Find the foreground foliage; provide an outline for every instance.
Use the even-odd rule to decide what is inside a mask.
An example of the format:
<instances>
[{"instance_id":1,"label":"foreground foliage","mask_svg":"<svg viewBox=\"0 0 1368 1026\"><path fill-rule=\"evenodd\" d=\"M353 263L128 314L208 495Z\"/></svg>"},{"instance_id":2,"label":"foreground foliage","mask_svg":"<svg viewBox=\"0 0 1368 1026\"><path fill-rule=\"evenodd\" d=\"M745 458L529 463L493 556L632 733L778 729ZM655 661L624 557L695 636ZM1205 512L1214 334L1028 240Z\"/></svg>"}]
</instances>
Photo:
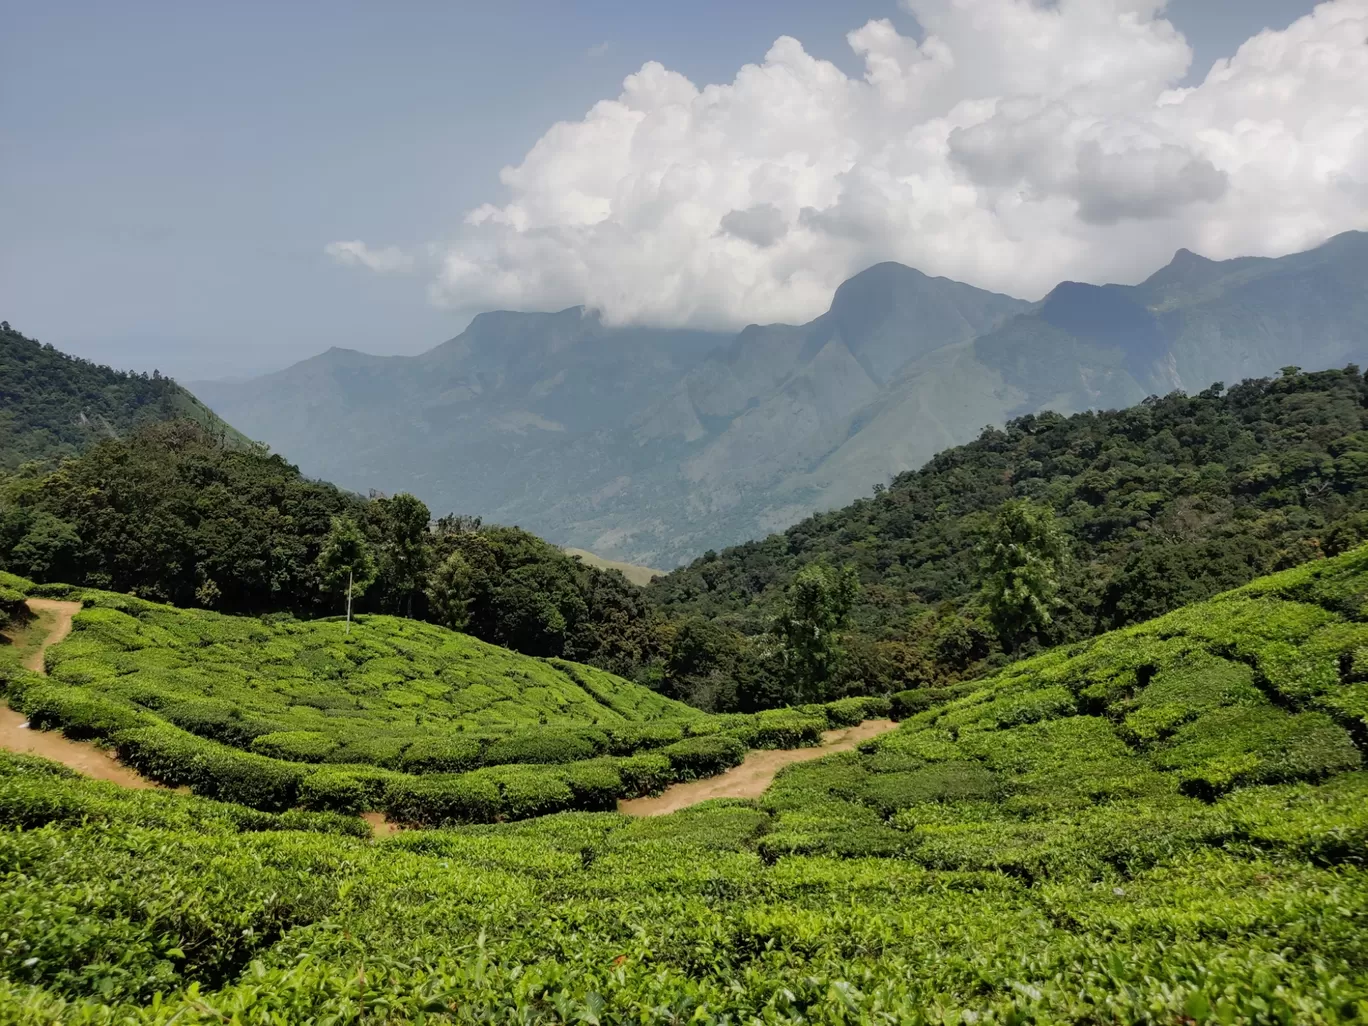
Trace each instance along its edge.
<instances>
[{"instance_id":1,"label":"foreground foliage","mask_svg":"<svg viewBox=\"0 0 1368 1026\"><path fill-rule=\"evenodd\" d=\"M1295 569L1148 623L1015 664L987 679L897 697L904 725L850 753L790 767L759 802L716 801L656 820L583 812L460 830L411 831L377 843L349 835L344 817L261 813L172 794L129 795L13 757L0 760L0 1021L20 1023L749 1022L1350 1024L1368 1018L1368 775L1362 767L1368 699L1368 549Z\"/></svg>"}]
</instances>

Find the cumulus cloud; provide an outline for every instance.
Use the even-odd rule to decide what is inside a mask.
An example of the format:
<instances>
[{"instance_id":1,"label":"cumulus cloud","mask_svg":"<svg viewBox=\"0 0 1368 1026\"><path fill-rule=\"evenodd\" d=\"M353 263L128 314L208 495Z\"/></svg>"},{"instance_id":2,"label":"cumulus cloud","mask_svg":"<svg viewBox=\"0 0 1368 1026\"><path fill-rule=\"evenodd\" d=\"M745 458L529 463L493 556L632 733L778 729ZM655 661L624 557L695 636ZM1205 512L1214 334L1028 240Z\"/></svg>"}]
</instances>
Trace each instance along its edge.
<instances>
[{"instance_id":1,"label":"cumulus cloud","mask_svg":"<svg viewBox=\"0 0 1368 1026\"><path fill-rule=\"evenodd\" d=\"M433 300L466 307L550 308L584 302L609 321L725 327L756 321L801 321L824 311L835 285L865 266L888 259L1016 295L1035 298L1060 279L1136 281L1183 246L1213 257L1286 253L1368 221L1368 0L1331 0L1284 29L1262 32L1211 68L1199 85L1183 88L1192 50L1165 16L1161 0L904 0L925 33L920 40L901 35L888 20L871 21L847 36L865 71L855 78L808 54L795 38L779 38L760 63L742 67L731 83L701 87L657 63L646 64L580 120L553 125L518 165L502 170L505 199L471 210L455 237L440 246ZM369 266L360 242L346 257Z\"/></svg>"},{"instance_id":2,"label":"cumulus cloud","mask_svg":"<svg viewBox=\"0 0 1368 1026\"><path fill-rule=\"evenodd\" d=\"M338 263L347 266L361 266L380 273L392 273L411 271L415 265L414 258L397 247L391 246L373 250L360 240L331 242L325 248L325 253Z\"/></svg>"}]
</instances>

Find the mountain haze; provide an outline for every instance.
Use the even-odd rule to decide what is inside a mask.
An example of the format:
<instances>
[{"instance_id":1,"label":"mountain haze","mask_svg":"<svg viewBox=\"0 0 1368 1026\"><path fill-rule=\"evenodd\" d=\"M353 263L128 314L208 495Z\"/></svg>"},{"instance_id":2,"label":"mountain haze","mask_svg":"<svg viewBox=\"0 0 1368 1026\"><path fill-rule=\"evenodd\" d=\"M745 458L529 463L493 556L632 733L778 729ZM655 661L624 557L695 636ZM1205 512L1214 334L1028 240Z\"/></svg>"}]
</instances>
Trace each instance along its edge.
<instances>
[{"instance_id":1,"label":"mountain haze","mask_svg":"<svg viewBox=\"0 0 1368 1026\"><path fill-rule=\"evenodd\" d=\"M338 349L248 384L208 383L194 387L204 401L245 432L289 453L306 471L355 489L412 490L432 505L522 525L562 544L665 568L700 552L760 535L866 492L872 484L921 465L937 451L974 438L984 425L1046 408L1062 413L1130 405L1148 395L1271 373L1289 363L1317 369L1368 357L1368 234L1351 232L1292 257L1211 261L1187 251L1135 287L1064 282L1033 304L890 263L873 266L840 286L827 313L806 325L751 325L732 338L692 331L610 327L579 307L553 314L499 312L478 317L463 334L421 356L381 358Z\"/></svg>"}]
</instances>

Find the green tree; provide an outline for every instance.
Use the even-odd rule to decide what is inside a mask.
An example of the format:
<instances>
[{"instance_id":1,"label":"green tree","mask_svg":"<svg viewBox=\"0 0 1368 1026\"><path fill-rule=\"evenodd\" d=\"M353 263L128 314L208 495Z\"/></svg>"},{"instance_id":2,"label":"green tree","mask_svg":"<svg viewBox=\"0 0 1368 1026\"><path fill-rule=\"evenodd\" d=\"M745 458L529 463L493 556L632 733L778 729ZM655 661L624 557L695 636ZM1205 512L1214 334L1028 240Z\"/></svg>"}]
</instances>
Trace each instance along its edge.
<instances>
[{"instance_id":1,"label":"green tree","mask_svg":"<svg viewBox=\"0 0 1368 1026\"><path fill-rule=\"evenodd\" d=\"M428 580L427 592L430 613L437 622L454 630L464 630L470 622L470 605L475 596L476 584L471 567L460 551L451 554L433 571Z\"/></svg>"},{"instance_id":2,"label":"green tree","mask_svg":"<svg viewBox=\"0 0 1368 1026\"><path fill-rule=\"evenodd\" d=\"M420 591L429 565L429 525L431 517L428 507L416 497L407 493L401 493L389 498L376 500L381 538L380 551L381 575L396 603L395 607L411 618L414 593Z\"/></svg>"},{"instance_id":3,"label":"green tree","mask_svg":"<svg viewBox=\"0 0 1368 1026\"><path fill-rule=\"evenodd\" d=\"M346 632L349 634L353 596L363 594L377 576L378 568L370 547L358 525L350 518L334 517L318 558L318 566L325 588L336 591L346 582Z\"/></svg>"},{"instance_id":4,"label":"green tree","mask_svg":"<svg viewBox=\"0 0 1368 1026\"><path fill-rule=\"evenodd\" d=\"M816 562L802 569L787 590L784 602L770 632L778 644L780 658L801 699L807 701L822 700L843 656L840 638L859 590L858 576L853 567L836 568Z\"/></svg>"},{"instance_id":5,"label":"green tree","mask_svg":"<svg viewBox=\"0 0 1368 1026\"><path fill-rule=\"evenodd\" d=\"M1039 632L1050 625L1059 589L1059 574L1066 557L1065 541L1052 509L1026 500L1012 500L1002 505L993 519L983 546L984 595L990 619L1005 649L1012 653L1025 635Z\"/></svg>"}]
</instances>

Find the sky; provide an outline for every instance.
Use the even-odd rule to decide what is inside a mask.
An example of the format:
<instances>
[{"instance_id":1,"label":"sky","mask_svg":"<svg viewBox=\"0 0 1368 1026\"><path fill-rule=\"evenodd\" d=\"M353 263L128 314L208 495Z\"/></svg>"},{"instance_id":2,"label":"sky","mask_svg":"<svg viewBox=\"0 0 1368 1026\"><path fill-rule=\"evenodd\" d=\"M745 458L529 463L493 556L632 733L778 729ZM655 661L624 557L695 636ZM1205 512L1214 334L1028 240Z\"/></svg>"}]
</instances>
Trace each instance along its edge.
<instances>
[{"instance_id":1,"label":"sky","mask_svg":"<svg viewBox=\"0 0 1368 1026\"><path fill-rule=\"evenodd\" d=\"M1290 252L1368 222L1368 1L1159 0L756 0L669 5L634 2L238 2L0 3L0 320L72 354L191 381L274 370L337 345L379 353L418 353L454 335L483 308L552 309L587 302L613 321L735 329L751 321L803 321L823 311L836 284L883 258L1034 300L1059 279L1138 281L1183 245L1214 257Z\"/></svg>"}]
</instances>

